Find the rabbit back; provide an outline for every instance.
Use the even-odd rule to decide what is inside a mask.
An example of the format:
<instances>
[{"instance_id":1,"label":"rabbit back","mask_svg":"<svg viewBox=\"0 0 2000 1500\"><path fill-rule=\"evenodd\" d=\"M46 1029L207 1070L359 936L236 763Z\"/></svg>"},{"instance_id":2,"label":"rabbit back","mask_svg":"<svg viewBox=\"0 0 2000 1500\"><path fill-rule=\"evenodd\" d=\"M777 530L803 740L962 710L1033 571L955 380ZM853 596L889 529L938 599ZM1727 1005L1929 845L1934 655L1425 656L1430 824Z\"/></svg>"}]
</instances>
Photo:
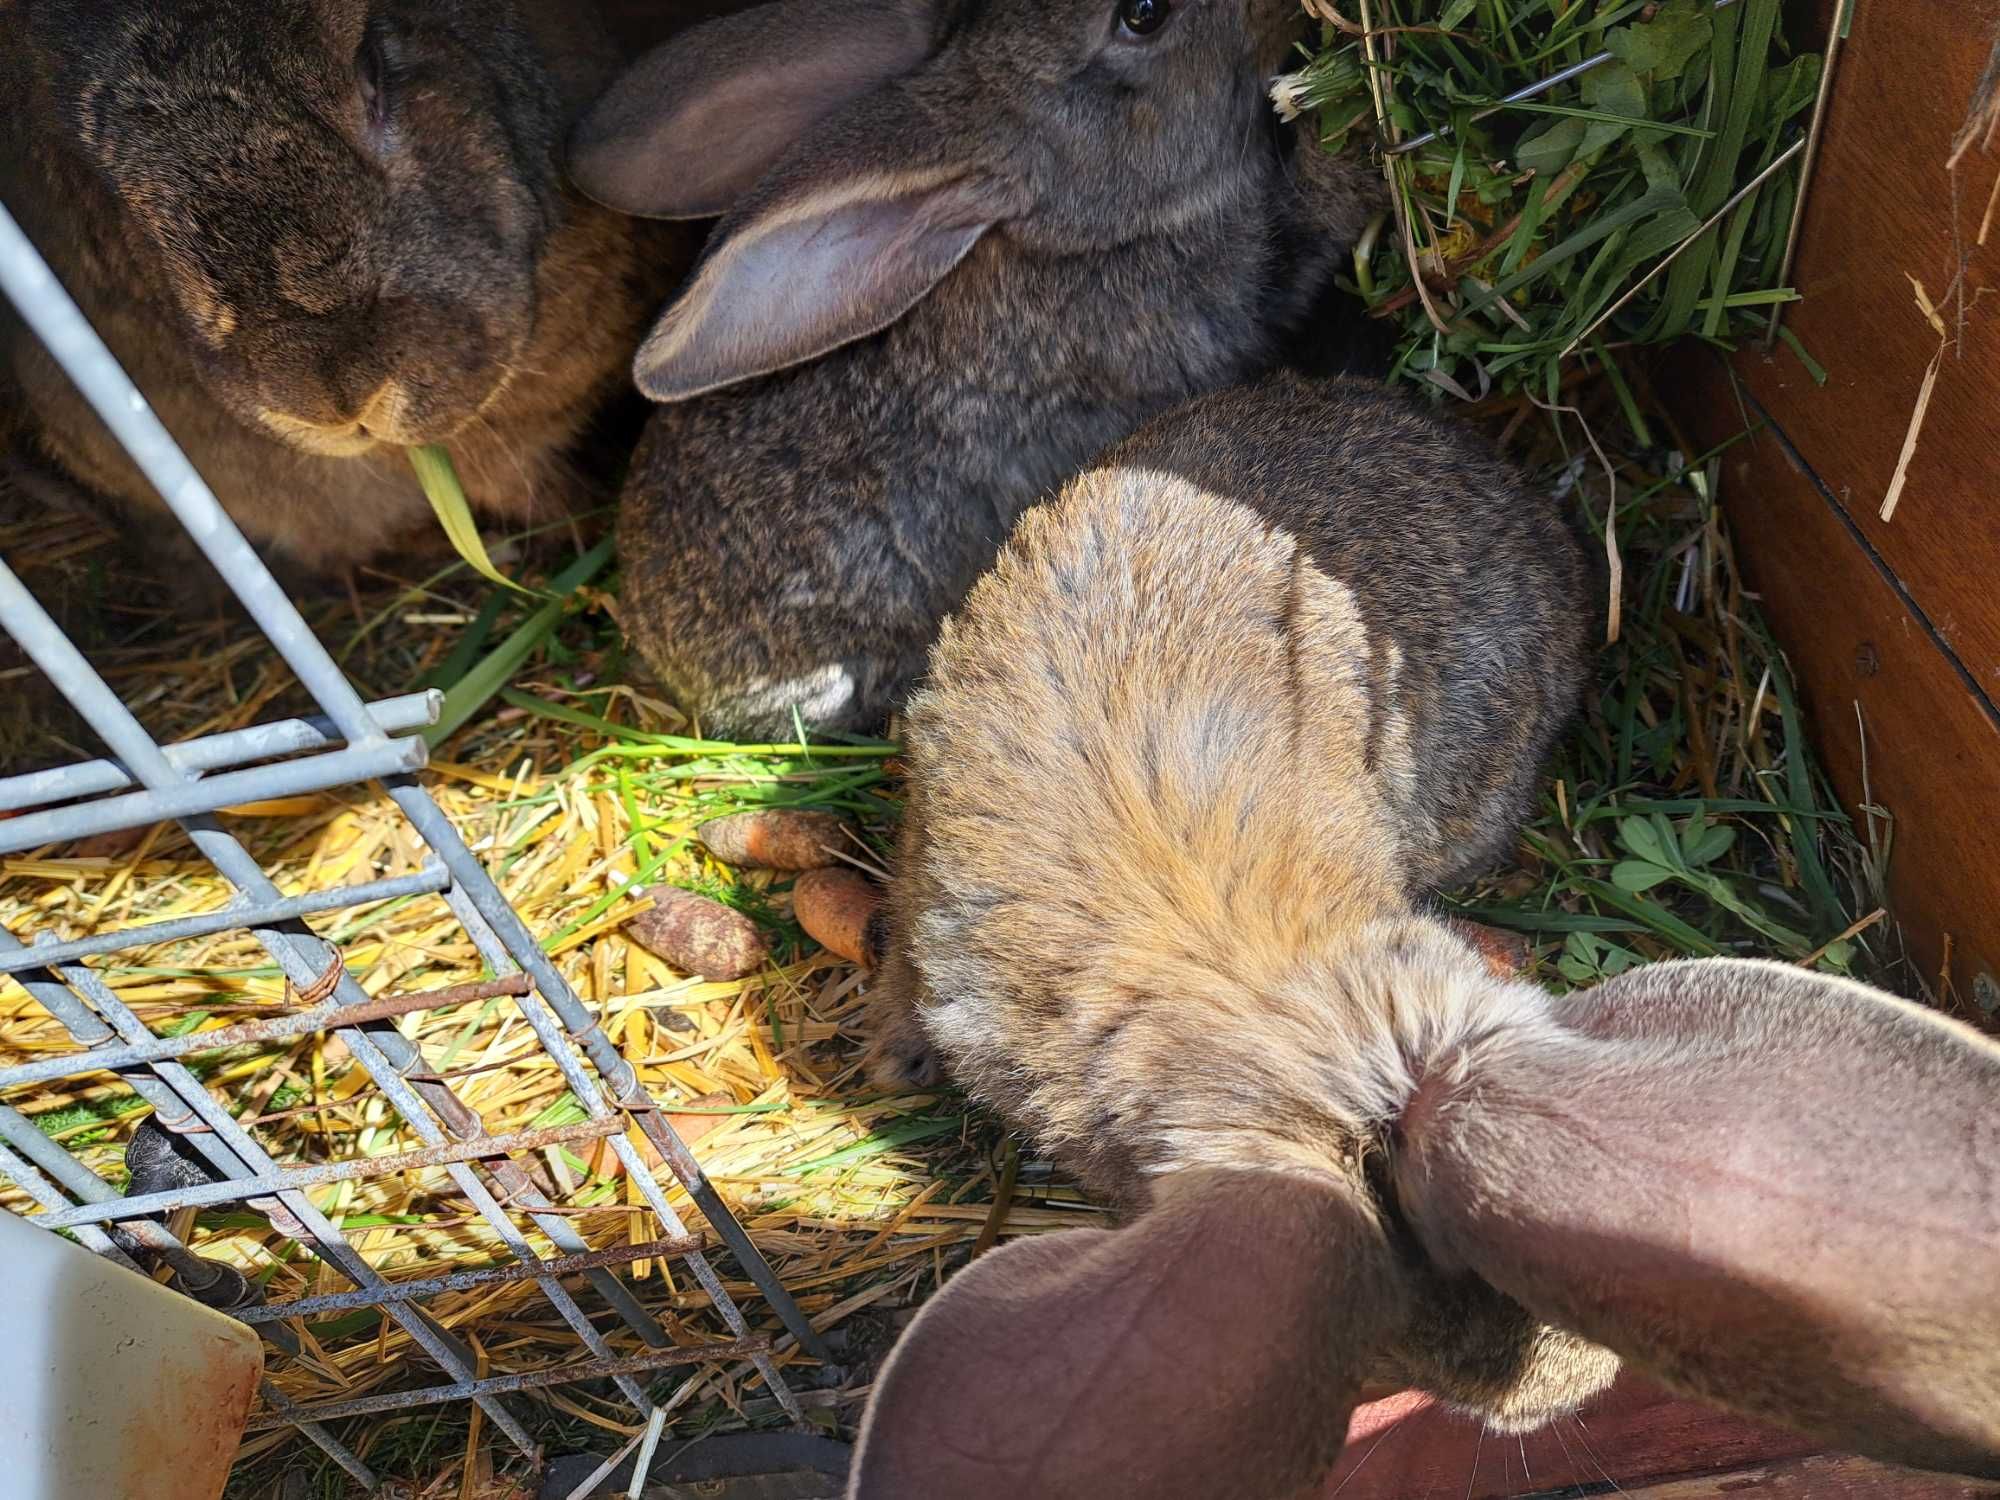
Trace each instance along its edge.
<instances>
[{"instance_id":1,"label":"rabbit back","mask_svg":"<svg viewBox=\"0 0 2000 1500\"><path fill-rule=\"evenodd\" d=\"M944 628L907 720L912 779L880 1004L915 1003L925 1033L952 1072L1118 1197L1164 1148L1176 1058L1228 1039L1246 1112L1270 1109L1271 1028L1303 1027L1320 1002L1301 976L1335 962L1366 924L1397 916L1428 881L1507 846L1543 753L1573 706L1585 635L1581 563L1553 505L1436 418L1365 385L1278 378L1199 400L1143 430L1023 519L997 563ZM1477 600L1465 597L1476 566L1492 570ZM1525 724L1492 726L1494 700Z\"/></svg>"},{"instance_id":2,"label":"rabbit back","mask_svg":"<svg viewBox=\"0 0 2000 1500\"><path fill-rule=\"evenodd\" d=\"M1243 505L1269 525L1296 537L1303 561L1351 591L1366 638L1371 704L1362 759L1383 781L1401 837L1412 891L1450 887L1484 873L1507 856L1522 820L1532 811L1541 773L1589 678L1592 573L1571 520L1551 497L1535 493L1476 434L1379 385L1276 374L1258 385L1223 391L1143 430L1104 457L1103 466L1170 474Z\"/></svg>"}]
</instances>

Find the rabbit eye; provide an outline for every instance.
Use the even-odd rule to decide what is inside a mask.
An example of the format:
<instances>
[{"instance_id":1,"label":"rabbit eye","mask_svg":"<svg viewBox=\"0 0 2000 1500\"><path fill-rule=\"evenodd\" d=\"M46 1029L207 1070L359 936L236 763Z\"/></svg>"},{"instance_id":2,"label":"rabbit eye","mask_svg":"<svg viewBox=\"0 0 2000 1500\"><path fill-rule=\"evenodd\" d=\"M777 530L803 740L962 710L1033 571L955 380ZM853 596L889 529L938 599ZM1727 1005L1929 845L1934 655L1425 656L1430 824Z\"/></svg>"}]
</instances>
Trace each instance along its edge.
<instances>
[{"instance_id":1,"label":"rabbit eye","mask_svg":"<svg viewBox=\"0 0 2000 1500\"><path fill-rule=\"evenodd\" d=\"M1149 37L1158 32L1167 22L1173 11L1171 0L1119 0L1117 13L1120 29L1130 36L1141 38Z\"/></svg>"},{"instance_id":2,"label":"rabbit eye","mask_svg":"<svg viewBox=\"0 0 2000 1500\"><path fill-rule=\"evenodd\" d=\"M358 89L368 123L372 130L380 131L387 128L391 111L390 88L392 73L391 44L384 28L371 22L366 30L354 61Z\"/></svg>"}]
</instances>

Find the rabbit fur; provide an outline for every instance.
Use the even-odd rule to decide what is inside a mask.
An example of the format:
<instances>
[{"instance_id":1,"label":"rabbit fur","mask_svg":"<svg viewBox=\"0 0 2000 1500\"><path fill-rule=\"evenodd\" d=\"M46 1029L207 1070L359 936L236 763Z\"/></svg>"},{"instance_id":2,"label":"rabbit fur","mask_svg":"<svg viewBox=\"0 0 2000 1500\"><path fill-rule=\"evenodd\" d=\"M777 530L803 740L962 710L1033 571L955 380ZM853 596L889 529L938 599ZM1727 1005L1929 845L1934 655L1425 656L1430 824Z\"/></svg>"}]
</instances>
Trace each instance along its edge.
<instances>
[{"instance_id":1,"label":"rabbit fur","mask_svg":"<svg viewBox=\"0 0 2000 1500\"><path fill-rule=\"evenodd\" d=\"M880 977L878 1077L906 1082L929 1041L955 1078L1118 1208L1125 1226L1022 1240L975 1260L921 1311L876 1381L854 1468L853 1497L1242 1500L1307 1493L1334 1460L1363 1382L1408 1379L1510 1431L1533 1427L1601 1391L1623 1357L1672 1386L1892 1462L2000 1476L2000 1047L1957 1024L1850 982L1775 964L1725 959L1654 965L1565 997L1499 975L1417 899L1505 849L1585 666L1583 563L1553 509L1468 436L1374 386L1277 378L1195 401L1137 434L1028 515L941 636L906 718L910 793Z\"/></svg>"},{"instance_id":2,"label":"rabbit fur","mask_svg":"<svg viewBox=\"0 0 2000 1500\"><path fill-rule=\"evenodd\" d=\"M623 624L641 653L707 733L739 737L878 727L914 678L937 625L995 553L1021 509L1107 444L1186 396L1256 373L1311 306L1338 252L1372 213L1379 179L1364 164L1293 151L1263 92L1301 14L1291 0L1196 0L1143 42L1119 33L1115 0L783 0L694 30L635 65L579 125L571 153L580 186L626 211L665 215L728 211L684 291L642 346L633 368L641 391L659 402L622 492Z\"/></svg>"},{"instance_id":3,"label":"rabbit fur","mask_svg":"<svg viewBox=\"0 0 2000 1500\"><path fill-rule=\"evenodd\" d=\"M590 8L540 0L322 0L276 8L239 0L21 0L0 9L0 79L16 102L0 125L0 193L245 533L280 562L331 574L436 529L402 449L444 441L479 512L516 525L558 518L590 488L569 447L623 378L644 322L694 255L688 227L636 225L565 189L559 169L568 122L615 70L615 54ZM0 313L0 345L20 416L10 455L23 485L162 519L161 503L36 339Z\"/></svg>"}]
</instances>

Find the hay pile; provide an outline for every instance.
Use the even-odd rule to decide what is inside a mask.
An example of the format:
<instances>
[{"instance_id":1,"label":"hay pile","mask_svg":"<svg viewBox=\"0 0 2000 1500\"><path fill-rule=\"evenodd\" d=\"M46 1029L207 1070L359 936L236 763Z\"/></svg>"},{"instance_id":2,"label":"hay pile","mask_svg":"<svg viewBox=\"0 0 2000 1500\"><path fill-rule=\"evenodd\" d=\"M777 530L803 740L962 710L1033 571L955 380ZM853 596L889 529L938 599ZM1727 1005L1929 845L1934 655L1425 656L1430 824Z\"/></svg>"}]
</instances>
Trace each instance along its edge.
<instances>
[{"instance_id":1,"label":"hay pile","mask_svg":"<svg viewBox=\"0 0 2000 1500\"><path fill-rule=\"evenodd\" d=\"M689 836L699 820L747 807L790 804L841 811L865 832L856 863L885 863L897 803L892 745L724 746L687 738L672 710L625 683L610 594L580 587L522 652L504 688L438 749L427 777L441 803L658 1097L676 1106L707 1170L817 1325L833 1334L847 1367L824 1378L792 1352L783 1361L818 1418L847 1422L865 1397L869 1356L976 1241L1089 1223L1094 1211L1036 1160L1014 1161L995 1126L949 1092L882 1098L857 1073L862 975L811 946L790 919L788 879L717 866ZM1543 980L1575 984L1660 956L1727 951L1763 953L1922 986L1897 966L1893 931L1879 913L1880 861L1840 816L1811 762L1787 675L1738 579L1712 491L1720 466L1678 442L1639 383L1647 439L1599 453L1521 397L1481 409L1520 454L1602 526L1613 490L1626 554L1625 624L1515 869L1459 899L1467 913L1532 935ZM0 549L45 599L62 600L86 648L156 734L186 738L300 710L286 674L245 621L183 609L138 576L109 535L43 516L0 518ZM490 589L460 569L423 581L367 577L360 598L312 601L308 614L369 697L464 681L495 642L547 606ZM175 829L0 860L0 920L16 933L77 934L221 906L229 893ZM336 1042L314 1038L196 1059L208 1083L283 1161L377 1154L418 1146ZM410 872L422 855L385 798L364 789L241 809L229 821L286 891ZM403 1028L496 1133L583 1118L508 1001L409 1017ZM391 1279L501 1263L509 1257L437 1171L326 1187L314 1197ZM282 981L249 938L228 936L103 961L105 980L161 1033L226 1024L285 1004ZM356 1419L339 1430L372 1465L445 1496L502 1495L526 1468L463 1406ZM436 897L368 906L318 923L371 996L479 978L480 961ZM650 881L705 890L755 917L774 939L774 962L746 981L707 985L678 975L622 934ZM273 1379L295 1401L329 1400L432 1379L400 1330L370 1310L307 1325L305 1358L274 1361ZM575 1338L529 1285L443 1296L427 1305L498 1373L575 1359ZM137 1100L108 1078L10 1101L114 1183ZM249 1215L207 1213L192 1234L193 1247L256 1273L273 1301L345 1288ZM642 1242L662 1233L602 1152L585 1145L547 1158L592 1246ZM670 1372L655 1389L675 1402L678 1436L773 1421L776 1407L746 1368ZM616 1394L571 1386L512 1403L555 1451L614 1446L637 1427ZM301 1440L277 1431L248 1443L234 1493L256 1497L346 1494L344 1477ZM19 986L0 981L0 1058L27 1059L69 1044ZM641 1298L689 1336L720 1334L701 1297L658 1262L635 1267ZM62 754L62 715L37 699L8 749L12 769ZM1597 431L1618 431L1633 392L1585 380L1562 398ZM731 1283L754 1323L778 1331L748 1284Z\"/></svg>"},{"instance_id":2,"label":"hay pile","mask_svg":"<svg viewBox=\"0 0 2000 1500\"><path fill-rule=\"evenodd\" d=\"M677 725L670 712L632 694L572 692L581 669L553 670L569 639L586 660L609 636L607 619L589 613L556 637L499 708L442 749L428 778L440 802L659 1099L697 1108L675 1122L816 1324L861 1335L845 1345L858 1360L889 1331L862 1315L905 1306L938 1281L954 1249L980 1236L992 1213L999 1141L950 1097L875 1097L857 1079L853 1038L861 1003L858 974L807 944L789 918L788 881L716 866L687 837L694 823L724 811L782 803L839 809L879 836L893 817L883 745L831 747L804 754L715 747L647 732ZM282 668L249 626L218 617L181 621L158 599L97 613L93 658L157 732L179 738L233 728L300 708ZM0 918L15 933L101 931L218 907L229 892L176 829L0 860ZM310 1038L196 1059L205 1080L281 1160L317 1161L411 1149L417 1143L336 1040ZM360 790L243 808L228 820L286 892L415 871L423 853L386 798ZM402 1028L496 1134L584 1118L509 1001L410 1016ZM314 1198L390 1279L511 1261L491 1230L436 1171L341 1184ZM119 955L99 971L152 1028L167 1034L229 1024L286 1005L283 981L246 934ZM775 934L777 961L749 981L709 985L675 974L619 931L647 903L627 888L660 878L699 888L756 916ZM360 907L318 924L371 997L478 978L483 966L439 897ZM455 597L371 594L372 630L339 601L313 608L323 639L354 646L347 666L372 694L414 680L462 634L479 590L458 586ZM434 1381L400 1329L368 1310L305 1325L307 1358L273 1362L275 1383L300 1403ZM529 1284L432 1299L429 1311L472 1341L496 1373L578 1359L575 1337ZM0 528L0 548L46 597L146 598L108 537L33 518ZM414 1477L508 1466L505 1448L468 1429L467 1407L356 1421L346 1436L382 1472ZM102 1076L10 1100L114 1184L138 1100ZM546 1164L594 1249L662 1234L605 1149L549 1150ZM298 1254L251 1214L204 1213L191 1244L263 1278L270 1301L347 1289L343 1279ZM767 1419L776 1409L743 1366L665 1381L688 1432ZM550 1391L543 1423L554 1451L637 1431L616 1392ZM0 1056L18 1061L73 1048L59 1027L12 981L0 982ZM727 1337L666 1263L633 1267L642 1298L679 1334ZM1041 1232L1087 1218L1075 1195L1044 1184L1020 1195L1003 1227L1007 1235ZM242 1494L268 1493L273 1458L318 1458L283 1432L254 1437L244 1451ZM777 1328L746 1281L729 1283L753 1320ZM844 1416L858 1392L819 1404ZM816 1377L787 1363L809 1400ZM0 1203L30 1207L8 1184Z\"/></svg>"}]
</instances>

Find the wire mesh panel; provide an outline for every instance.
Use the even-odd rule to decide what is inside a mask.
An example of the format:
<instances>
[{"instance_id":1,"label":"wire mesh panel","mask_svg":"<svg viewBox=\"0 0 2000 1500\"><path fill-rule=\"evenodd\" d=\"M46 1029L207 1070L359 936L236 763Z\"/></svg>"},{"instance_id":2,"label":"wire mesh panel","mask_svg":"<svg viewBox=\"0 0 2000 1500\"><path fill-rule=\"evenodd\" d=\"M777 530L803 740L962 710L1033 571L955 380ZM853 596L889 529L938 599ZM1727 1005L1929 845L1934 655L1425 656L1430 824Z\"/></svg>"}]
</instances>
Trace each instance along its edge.
<instances>
[{"instance_id":1,"label":"wire mesh panel","mask_svg":"<svg viewBox=\"0 0 2000 1500\"><path fill-rule=\"evenodd\" d=\"M235 893L227 908L72 938L0 930L0 965L65 1032L76 1048L0 1069L0 1170L42 1209L31 1220L135 1266L164 1266L180 1289L257 1327L278 1357L325 1359L305 1320L374 1308L436 1367L426 1384L297 1405L267 1380L251 1427L295 1426L366 1487L377 1483L369 1467L321 1424L338 1419L449 1402L470 1402L524 1454L536 1444L508 1396L580 1381L611 1381L656 1438L667 1409L648 1393L658 1376L681 1368L748 1363L794 1422L801 1408L775 1364L773 1339L754 1331L717 1273L711 1252L731 1253L800 1349L824 1359L825 1348L639 1078L414 775L427 761L421 730L438 718L435 693L363 702L6 211L0 207L0 286L133 458L315 702L320 713L163 746L151 735L0 558L0 624L110 750L110 757L0 780L0 854L173 821ZM314 1034L335 1037L420 1147L352 1158L284 1164L209 1089L188 1058ZM378 782L425 853L415 872L285 893L216 814L244 803ZM175 1036L155 1033L91 965L93 959L233 932L248 932L285 978L289 1006L230 1026ZM492 1004L511 1006L581 1108L582 1120L495 1135L399 1019ZM452 1197L513 1262L425 1277L386 1279L361 1243L318 1206L308 1190L402 1173ZM24 1090L107 1073L138 1094L189 1169L162 1189L126 1197L17 1108ZM377 901L440 899L474 946L492 977L439 988L368 996L315 922ZM554 1367L503 1374L425 1306L445 1294L531 1282L575 1336L578 1357ZM192 1253L165 1217L241 1202L319 1262L321 1292L275 1304L237 1267ZM582 1143L611 1152L665 1236L596 1250L581 1235L563 1174L544 1171L540 1152ZM650 1314L623 1273L635 1263L669 1260L682 1266L715 1320L707 1331ZM692 1232L645 1160L652 1154L671 1172L704 1221Z\"/></svg>"}]
</instances>

